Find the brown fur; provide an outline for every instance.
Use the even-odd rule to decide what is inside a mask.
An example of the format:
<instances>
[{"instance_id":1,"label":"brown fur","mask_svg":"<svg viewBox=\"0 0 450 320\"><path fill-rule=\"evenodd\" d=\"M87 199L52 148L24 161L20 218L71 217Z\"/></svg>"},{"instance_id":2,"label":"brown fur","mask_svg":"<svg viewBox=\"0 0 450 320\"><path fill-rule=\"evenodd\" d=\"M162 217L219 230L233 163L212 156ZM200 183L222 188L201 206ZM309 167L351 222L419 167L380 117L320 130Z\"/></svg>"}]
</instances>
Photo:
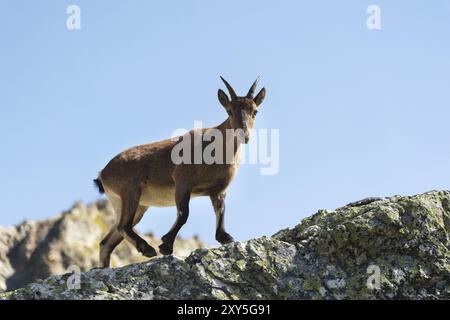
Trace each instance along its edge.
<instances>
[{"instance_id":1,"label":"brown fur","mask_svg":"<svg viewBox=\"0 0 450 320\"><path fill-rule=\"evenodd\" d=\"M172 253L173 243L179 230L187 220L189 212L189 201L191 197L202 196L210 196L216 215L217 222L216 231L216 239L223 244L234 240L224 229L225 192L237 171L239 159L240 140L235 137L231 137L235 143L235 148L231 151L235 160L230 164L225 164L226 148L224 148L224 164L173 164L171 157L172 149L181 139L169 139L144 145L136 146L126 150L115 156L99 174L99 182L110 199L118 216L118 222L101 242L100 255L100 262L103 267L108 267L112 251L124 238L131 242L144 255L150 257L156 255L155 249L148 245L136 232L133 228L140 220L149 206L177 206L177 220L169 232L162 237L163 243L160 247L160 252L164 254ZM246 97L237 97L229 84L224 80L230 92L232 100L220 89L218 93L219 100L226 110L229 116L224 122L214 128L222 132L226 144L226 129L241 129L244 133L243 142L247 144L257 108L263 101L265 94L264 87L254 99L253 94L257 81L253 85ZM203 149L211 142L207 141L202 144ZM193 142L194 129L189 132ZM202 129L203 133L210 129Z\"/></svg>"}]
</instances>

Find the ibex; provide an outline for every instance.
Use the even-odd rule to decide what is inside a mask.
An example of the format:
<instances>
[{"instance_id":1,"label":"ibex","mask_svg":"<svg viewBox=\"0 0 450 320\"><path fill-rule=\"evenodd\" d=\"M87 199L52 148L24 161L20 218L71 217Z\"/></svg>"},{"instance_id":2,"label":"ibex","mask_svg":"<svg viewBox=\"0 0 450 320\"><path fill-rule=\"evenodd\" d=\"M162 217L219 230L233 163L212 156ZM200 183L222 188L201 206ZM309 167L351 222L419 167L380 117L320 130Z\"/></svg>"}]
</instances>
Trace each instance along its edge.
<instances>
[{"instance_id":1,"label":"ibex","mask_svg":"<svg viewBox=\"0 0 450 320\"><path fill-rule=\"evenodd\" d=\"M241 143L248 143L258 106L263 102L265 95L265 88L261 89L259 93L254 97L258 79L253 83L246 96L237 96L234 90L228 82L221 77L230 95L231 100L223 90L218 89L218 98L220 103L226 110L228 117L224 122L213 128L200 129L203 135L212 129L219 130L223 137L224 151L223 157L229 159L230 155L233 160L230 164L225 161L211 164L175 163L172 158L172 149L183 139L169 139L144 145L136 146L126 150L114 157L100 173L94 181L101 193L106 193L112 205L117 216L117 221L100 244L100 263L102 267L109 267L111 254L114 249L124 238L135 246L138 251L148 258L157 255L154 248L138 235L134 227L141 219L149 206L158 207L177 206L177 216L176 221L169 231L162 238L162 243L159 247L160 254L167 255L173 253L173 244L178 232L188 219L189 211L189 202L192 197L209 196L211 200L216 216L216 228L215 237L218 242L222 244L233 242L233 237L225 231L224 222L226 190L237 171L239 163L239 154ZM190 130L187 135L193 136L195 130ZM226 147L231 141L232 149ZM205 149L203 141L200 148Z\"/></svg>"}]
</instances>

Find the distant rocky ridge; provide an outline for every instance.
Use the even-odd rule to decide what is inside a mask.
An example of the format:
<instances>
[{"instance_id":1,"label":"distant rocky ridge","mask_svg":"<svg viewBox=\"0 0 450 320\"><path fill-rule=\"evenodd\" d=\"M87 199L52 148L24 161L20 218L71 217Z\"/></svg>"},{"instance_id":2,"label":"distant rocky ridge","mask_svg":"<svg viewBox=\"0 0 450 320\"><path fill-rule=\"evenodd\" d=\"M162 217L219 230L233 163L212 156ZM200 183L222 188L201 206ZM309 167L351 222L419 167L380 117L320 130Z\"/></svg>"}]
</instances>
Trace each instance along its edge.
<instances>
[{"instance_id":1,"label":"distant rocky ridge","mask_svg":"<svg viewBox=\"0 0 450 320\"><path fill-rule=\"evenodd\" d=\"M78 288L73 286L74 274L53 276L15 291L0 294L0 299L450 299L450 191L433 191L414 196L396 196L388 198L370 198L355 202L333 211L322 210L303 220L295 228L282 230L273 236L232 243L216 248L195 250L185 259L174 256L155 258L147 262L134 264L119 268L93 270L79 274Z\"/></svg>"},{"instance_id":2,"label":"distant rocky ridge","mask_svg":"<svg viewBox=\"0 0 450 320\"><path fill-rule=\"evenodd\" d=\"M54 275L66 273L69 266L74 265L79 267L82 272L98 266L99 241L108 231L110 226L114 223L115 215L109 202L102 200L88 206L78 203L69 210L56 217L42 221L26 221L16 226L10 227L0 227L0 291L11 290L22 287L29 283ZM111 266L116 267L149 260L140 254L124 240L116 249L111 258ZM174 247L174 255L187 256L192 250L207 246L197 238L183 239L177 238ZM144 238L155 248L160 244L160 240L149 234Z\"/></svg>"}]
</instances>

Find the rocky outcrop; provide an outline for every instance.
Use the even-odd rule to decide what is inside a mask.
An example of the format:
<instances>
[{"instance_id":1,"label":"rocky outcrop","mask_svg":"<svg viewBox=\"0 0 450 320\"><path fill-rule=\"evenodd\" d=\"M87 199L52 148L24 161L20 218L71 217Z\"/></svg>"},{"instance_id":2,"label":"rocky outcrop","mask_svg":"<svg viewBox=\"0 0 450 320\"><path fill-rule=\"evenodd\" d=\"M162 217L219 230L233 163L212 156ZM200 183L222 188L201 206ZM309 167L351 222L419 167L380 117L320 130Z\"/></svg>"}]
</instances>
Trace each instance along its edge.
<instances>
[{"instance_id":1,"label":"rocky outcrop","mask_svg":"<svg viewBox=\"0 0 450 320\"><path fill-rule=\"evenodd\" d=\"M283 230L273 236L229 244L218 248L196 250L184 259L173 256L154 258L147 262L113 269L98 269L79 274L69 274L51 277L18 290L0 295L1 299L265 299L269 298L278 299L450 299L450 191L436 191L410 197L372 198L359 201L333 211L322 210L304 220L294 228Z\"/></svg>"},{"instance_id":2,"label":"rocky outcrop","mask_svg":"<svg viewBox=\"0 0 450 320\"><path fill-rule=\"evenodd\" d=\"M70 266L85 271L98 266L98 259L99 243L101 239L108 231L115 219L115 215L111 206L108 201L100 201L86 207L79 203L69 210L58 216L48 220L40 221L26 221L16 226L5 228L0 226L0 291L16 289L24 286L29 283L54 275L66 273ZM140 254L124 240L114 252L111 258L111 266L117 267L148 260ZM179 239L175 242L174 253L180 256L187 256L192 250L206 246L199 239L195 238L185 239ZM145 238L152 246L157 247L161 242L149 233Z\"/></svg>"}]
</instances>

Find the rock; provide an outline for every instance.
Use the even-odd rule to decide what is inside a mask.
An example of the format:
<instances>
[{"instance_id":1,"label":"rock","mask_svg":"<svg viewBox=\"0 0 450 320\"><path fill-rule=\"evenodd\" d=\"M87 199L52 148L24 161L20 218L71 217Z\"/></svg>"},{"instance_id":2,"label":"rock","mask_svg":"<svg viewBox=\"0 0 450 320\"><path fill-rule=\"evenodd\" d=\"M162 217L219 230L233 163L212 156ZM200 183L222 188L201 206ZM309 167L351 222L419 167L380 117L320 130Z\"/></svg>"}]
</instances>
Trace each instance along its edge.
<instances>
[{"instance_id":1,"label":"rock","mask_svg":"<svg viewBox=\"0 0 450 320\"><path fill-rule=\"evenodd\" d=\"M409 197L398 196L372 201L364 201L332 211L322 210L304 220L294 228L282 230L273 236L233 243L218 248L194 250L186 259L173 256L157 257L146 262L113 269L93 270L82 273L53 276L15 291L0 294L0 299L323 299L450 299L450 242L449 238L450 222L450 191L435 191Z\"/></svg>"},{"instance_id":2,"label":"rock","mask_svg":"<svg viewBox=\"0 0 450 320\"><path fill-rule=\"evenodd\" d=\"M115 220L115 215L111 206L108 201L100 201L87 207L77 202L71 209L56 217L41 222L26 221L16 226L7 228L0 227L0 291L11 290L22 287L31 282L46 278L51 275L65 274L70 266L85 271L98 266L98 260L99 242L113 224ZM116 249L111 258L111 266L116 267L149 260L140 254L128 242L124 241ZM186 256L194 249L207 246L196 238L175 240L174 253L180 256ZM148 243L156 248L162 242L150 234L145 237Z\"/></svg>"}]
</instances>

